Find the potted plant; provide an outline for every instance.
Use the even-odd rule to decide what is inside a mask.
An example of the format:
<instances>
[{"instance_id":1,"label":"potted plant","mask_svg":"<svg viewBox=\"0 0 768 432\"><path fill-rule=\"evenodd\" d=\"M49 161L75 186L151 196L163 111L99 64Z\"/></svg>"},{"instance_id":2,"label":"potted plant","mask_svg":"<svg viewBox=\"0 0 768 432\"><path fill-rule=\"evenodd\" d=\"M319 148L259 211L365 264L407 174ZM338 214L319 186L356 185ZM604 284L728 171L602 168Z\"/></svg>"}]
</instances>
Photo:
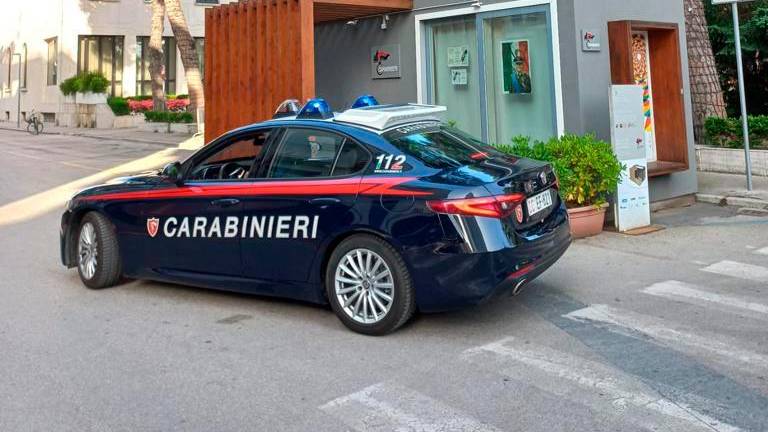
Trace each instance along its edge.
<instances>
[{"instance_id":1,"label":"potted plant","mask_svg":"<svg viewBox=\"0 0 768 432\"><path fill-rule=\"evenodd\" d=\"M81 73L65 80L59 85L60 89L65 96L75 95L75 103L88 105L107 104L107 96L106 91L109 86L109 81L101 74L97 72L90 72L88 73Z\"/></svg>"},{"instance_id":2,"label":"potted plant","mask_svg":"<svg viewBox=\"0 0 768 432\"><path fill-rule=\"evenodd\" d=\"M553 138L546 142L531 143L528 137L516 137L511 145L498 146L500 150L513 155L545 161L551 163L558 177L561 196L568 208L572 233L577 239L599 234L603 228L608 198L615 193L621 178L623 167L614 154L610 144L597 138L593 135L582 135L566 134L559 138Z\"/></svg>"}]
</instances>

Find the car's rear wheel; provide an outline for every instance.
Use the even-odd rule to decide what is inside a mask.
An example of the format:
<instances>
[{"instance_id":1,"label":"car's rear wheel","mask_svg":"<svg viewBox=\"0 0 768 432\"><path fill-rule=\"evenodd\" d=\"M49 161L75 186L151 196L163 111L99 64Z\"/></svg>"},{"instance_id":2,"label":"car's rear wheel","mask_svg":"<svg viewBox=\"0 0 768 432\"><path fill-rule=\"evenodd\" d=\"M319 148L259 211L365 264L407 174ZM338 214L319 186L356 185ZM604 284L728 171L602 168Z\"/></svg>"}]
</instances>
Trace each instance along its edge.
<instances>
[{"instance_id":1,"label":"car's rear wheel","mask_svg":"<svg viewBox=\"0 0 768 432\"><path fill-rule=\"evenodd\" d=\"M407 268L400 254L390 245L379 238L367 235L355 235L341 242L331 255L326 272L326 290L331 306L341 321L351 330L368 335L382 335L392 332L407 322L415 312L415 295L412 281Z\"/></svg>"},{"instance_id":2,"label":"car's rear wheel","mask_svg":"<svg viewBox=\"0 0 768 432\"><path fill-rule=\"evenodd\" d=\"M80 224L77 240L77 262L78 272L83 283L89 288L98 289L115 285L119 281L121 274L121 265L116 234L110 222L102 214L91 212L84 216Z\"/></svg>"}]
</instances>

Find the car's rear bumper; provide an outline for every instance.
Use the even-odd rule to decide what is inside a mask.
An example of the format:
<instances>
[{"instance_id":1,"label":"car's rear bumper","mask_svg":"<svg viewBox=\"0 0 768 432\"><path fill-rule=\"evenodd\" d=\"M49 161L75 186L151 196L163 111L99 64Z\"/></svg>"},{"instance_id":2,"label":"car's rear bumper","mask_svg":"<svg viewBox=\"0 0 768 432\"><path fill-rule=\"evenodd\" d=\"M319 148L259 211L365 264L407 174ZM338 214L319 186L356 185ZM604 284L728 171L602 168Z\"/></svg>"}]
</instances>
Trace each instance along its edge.
<instances>
[{"instance_id":1,"label":"car's rear bumper","mask_svg":"<svg viewBox=\"0 0 768 432\"><path fill-rule=\"evenodd\" d=\"M540 275L555 263L566 251L572 242L566 208L560 205L542 224L531 231L517 234L513 245L493 252L468 252L458 244L447 243L405 252L405 256L410 265L417 292L417 304L422 312L437 312L453 310L479 304L506 293L510 294Z\"/></svg>"}]
</instances>

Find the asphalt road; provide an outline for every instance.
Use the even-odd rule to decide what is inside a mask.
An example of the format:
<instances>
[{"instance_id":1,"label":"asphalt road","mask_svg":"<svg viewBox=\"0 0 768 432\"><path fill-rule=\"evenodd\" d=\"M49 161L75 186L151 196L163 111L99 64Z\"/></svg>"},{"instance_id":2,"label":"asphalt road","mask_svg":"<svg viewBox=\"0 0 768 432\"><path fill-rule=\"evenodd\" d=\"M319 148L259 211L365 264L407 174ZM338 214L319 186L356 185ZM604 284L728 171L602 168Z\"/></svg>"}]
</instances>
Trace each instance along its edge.
<instances>
[{"instance_id":1,"label":"asphalt road","mask_svg":"<svg viewBox=\"0 0 768 432\"><path fill-rule=\"evenodd\" d=\"M519 296L457 313L420 316L396 334L377 339L350 333L326 307L135 280L103 291L88 290L80 283L76 271L63 268L59 261L58 231L60 211L71 190L128 170L168 161L179 154L157 146L58 136L33 136L0 130L0 431L449 431L768 431L768 219L736 215L731 210L704 205L655 214L655 222L667 225L667 230L638 238L609 233L575 243L563 259Z\"/></svg>"}]
</instances>

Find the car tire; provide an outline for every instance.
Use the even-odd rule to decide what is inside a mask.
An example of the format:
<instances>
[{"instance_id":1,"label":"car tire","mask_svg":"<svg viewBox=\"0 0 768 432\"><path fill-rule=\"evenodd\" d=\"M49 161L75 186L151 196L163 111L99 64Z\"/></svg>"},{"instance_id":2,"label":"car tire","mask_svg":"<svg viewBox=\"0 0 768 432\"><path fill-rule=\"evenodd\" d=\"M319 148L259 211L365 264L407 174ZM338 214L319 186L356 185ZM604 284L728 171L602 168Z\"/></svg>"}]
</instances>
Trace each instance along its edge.
<instances>
[{"instance_id":1,"label":"car tire","mask_svg":"<svg viewBox=\"0 0 768 432\"><path fill-rule=\"evenodd\" d=\"M75 247L78 272L83 283L88 287L94 289L106 288L117 284L121 276L121 263L117 238L114 227L106 217L96 212L90 212L83 217L79 226L77 236L75 236Z\"/></svg>"},{"instance_id":2,"label":"car tire","mask_svg":"<svg viewBox=\"0 0 768 432\"><path fill-rule=\"evenodd\" d=\"M343 324L353 331L363 334L377 336L388 334L398 329L412 317L416 309L415 292L412 279L405 263L400 254L387 242L377 237L369 235L354 235L342 241L334 250L329 259L326 269L326 293L332 308ZM384 314L379 317L377 311Z\"/></svg>"}]
</instances>

